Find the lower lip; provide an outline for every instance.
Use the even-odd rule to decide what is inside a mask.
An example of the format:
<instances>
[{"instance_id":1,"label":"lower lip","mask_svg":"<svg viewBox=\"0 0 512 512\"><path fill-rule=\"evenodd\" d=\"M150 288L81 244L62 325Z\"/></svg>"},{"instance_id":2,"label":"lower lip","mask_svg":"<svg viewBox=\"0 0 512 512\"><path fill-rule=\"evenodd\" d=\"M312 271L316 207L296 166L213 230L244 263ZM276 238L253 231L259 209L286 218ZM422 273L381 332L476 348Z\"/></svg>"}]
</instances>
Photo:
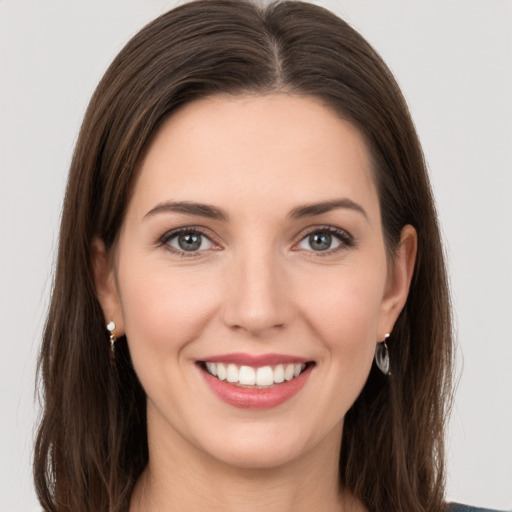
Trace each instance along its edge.
<instances>
[{"instance_id":1,"label":"lower lip","mask_svg":"<svg viewBox=\"0 0 512 512\"><path fill-rule=\"evenodd\" d=\"M311 372L313 365L308 365L304 371L297 377L292 379L265 389L247 388L235 385L226 381L222 381L207 372L201 368L200 370L207 384L216 396L228 404L243 409L264 409L276 407L296 395L305 384Z\"/></svg>"}]
</instances>

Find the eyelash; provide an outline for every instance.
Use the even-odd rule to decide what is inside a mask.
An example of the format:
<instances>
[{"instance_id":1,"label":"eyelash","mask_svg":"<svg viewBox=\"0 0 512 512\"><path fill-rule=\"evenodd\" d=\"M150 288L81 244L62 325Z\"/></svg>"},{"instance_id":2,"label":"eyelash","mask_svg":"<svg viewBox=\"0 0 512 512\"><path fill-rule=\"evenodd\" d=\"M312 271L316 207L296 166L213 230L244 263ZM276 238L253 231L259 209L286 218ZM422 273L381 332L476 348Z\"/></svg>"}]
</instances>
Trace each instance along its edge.
<instances>
[{"instance_id":1,"label":"eyelash","mask_svg":"<svg viewBox=\"0 0 512 512\"><path fill-rule=\"evenodd\" d=\"M344 230L333 226L317 226L319 227L310 228L305 232L301 233L294 244L299 243L314 234L325 234L334 235L340 242L339 246L332 249L328 249L324 251L318 251L310 250L311 256L316 257L327 257L340 252L354 247L355 243L354 237Z\"/></svg>"},{"instance_id":2,"label":"eyelash","mask_svg":"<svg viewBox=\"0 0 512 512\"><path fill-rule=\"evenodd\" d=\"M214 238L210 235L206 234L206 232L202 230L195 227L182 227L184 228L179 228L166 233L160 238L159 243L160 245L165 247L169 251L174 254L178 255L182 257L197 257L201 256L201 251L181 251L171 246L169 243L172 239L182 234L193 234L198 235L204 237L209 240L213 244L217 244Z\"/></svg>"},{"instance_id":3,"label":"eyelash","mask_svg":"<svg viewBox=\"0 0 512 512\"><path fill-rule=\"evenodd\" d=\"M340 245L332 249L328 249L324 251L319 251L309 250L315 257L325 257L353 247L355 243L353 236L346 231L332 226L318 226L308 230L299 235L294 243L296 245L311 235L319 233L319 234L326 233L333 235L338 238ZM190 258L199 257L203 251L181 251L168 244L174 238L182 234L194 234L207 238L213 245L219 245L214 238L201 229L194 227L183 227L171 231L164 234L159 240L159 245L164 246L169 251L182 257Z\"/></svg>"}]
</instances>

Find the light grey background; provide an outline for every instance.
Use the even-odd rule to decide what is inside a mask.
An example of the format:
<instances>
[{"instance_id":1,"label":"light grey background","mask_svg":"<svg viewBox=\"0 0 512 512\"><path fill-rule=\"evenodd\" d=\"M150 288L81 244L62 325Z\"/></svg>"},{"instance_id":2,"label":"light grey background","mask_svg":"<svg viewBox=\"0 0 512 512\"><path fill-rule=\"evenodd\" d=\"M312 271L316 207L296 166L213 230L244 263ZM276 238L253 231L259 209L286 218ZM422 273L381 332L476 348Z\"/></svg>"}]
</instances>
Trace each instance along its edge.
<instances>
[{"instance_id":1,"label":"light grey background","mask_svg":"<svg viewBox=\"0 0 512 512\"><path fill-rule=\"evenodd\" d=\"M449 433L449 498L496 508L512 508L512 337L510 326L512 311L512 2L505 0L346 0L316 1L342 15L367 37L393 70L406 95L424 147L437 199L448 255L459 342L458 367L463 370ZM71 155L85 107L103 71L130 36L159 13L177 4L173 1L149 0L31 0L0 0L0 461L0 512L38 511L31 481L30 457L37 409L33 399L35 359L47 304L62 196Z\"/></svg>"}]
</instances>

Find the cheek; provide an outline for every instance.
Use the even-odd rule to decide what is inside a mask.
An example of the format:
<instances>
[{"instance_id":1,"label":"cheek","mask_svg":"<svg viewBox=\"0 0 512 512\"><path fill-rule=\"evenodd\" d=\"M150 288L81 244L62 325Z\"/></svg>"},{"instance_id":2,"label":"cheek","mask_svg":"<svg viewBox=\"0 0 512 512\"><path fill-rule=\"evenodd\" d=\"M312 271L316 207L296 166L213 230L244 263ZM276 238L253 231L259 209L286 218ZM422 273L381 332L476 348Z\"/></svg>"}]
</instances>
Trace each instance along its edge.
<instances>
[{"instance_id":1,"label":"cheek","mask_svg":"<svg viewBox=\"0 0 512 512\"><path fill-rule=\"evenodd\" d=\"M352 376L355 380L359 380L359 374L367 372L371 364L377 339L377 333L381 302L385 281L385 277L377 267L360 269L347 267L335 272L330 272L324 276L316 275L314 287L303 287L300 291L302 315L307 320L310 329L314 331L317 339L321 340L331 359L331 364L337 365L344 376Z\"/></svg>"},{"instance_id":2,"label":"cheek","mask_svg":"<svg viewBox=\"0 0 512 512\"><path fill-rule=\"evenodd\" d=\"M121 281L123 285L120 291L126 333L134 360L142 346L149 354L153 353L161 355L166 352L176 352L198 336L213 313L216 296L216 287L211 276L206 276L191 268L177 272L171 268L166 268L159 265L137 274L129 270L132 265L125 265L126 271Z\"/></svg>"},{"instance_id":3,"label":"cheek","mask_svg":"<svg viewBox=\"0 0 512 512\"><path fill-rule=\"evenodd\" d=\"M377 322L384 290L385 276L381 270L376 266L372 268L367 266L360 268L348 266L325 272L318 272L313 279L307 280L315 286L302 286L299 292L301 296L305 315L310 311L309 318L320 328L324 328L335 337L348 342L352 332L354 340L359 339L364 332L373 332Z\"/></svg>"}]
</instances>

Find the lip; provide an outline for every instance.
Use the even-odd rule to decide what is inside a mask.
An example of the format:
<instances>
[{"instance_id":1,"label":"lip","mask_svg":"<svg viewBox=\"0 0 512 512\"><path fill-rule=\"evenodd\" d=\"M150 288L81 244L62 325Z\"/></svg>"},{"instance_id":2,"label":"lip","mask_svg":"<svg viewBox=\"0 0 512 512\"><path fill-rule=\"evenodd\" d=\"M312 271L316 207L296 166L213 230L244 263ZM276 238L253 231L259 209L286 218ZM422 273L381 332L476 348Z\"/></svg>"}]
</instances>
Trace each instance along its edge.
<instances>
[{"instance_id":1,"label":"lip","mask_svg":"<svg viewBox=\"0 0 512 512\"><path fill-rule=\"evenodd\" d=\"M209 356L201 359L201 362L230 363L242 366L243 365L255 367L270 366L274 366L280 364L305 364L312 361L304 358L282 354L269 354L255 355L244 353L231 353L229 354Z\"/></svg>"},{"instance_id":2,"label":"lip","mask_svg":"<svg viewBox=\"0 0 512 512\"><path fill-rule=\"evenodd\" d=\"M280 405L294 396L299 392L306 383L314 366L314 363L307 365L303 372L298 376L289 381L274 385L265 389L257 388L241 387L226 381L222 381L210 374L199 365L198 368L211 391L219 398L226 403L232 406L242 409L269 409ZM219 361L207 360L213 362L231 362L234 364L244 364L231 360L227 360L224 355ZM306 363L309 361L298 358L297 363Z\"/></svg>"}]
</instances>

